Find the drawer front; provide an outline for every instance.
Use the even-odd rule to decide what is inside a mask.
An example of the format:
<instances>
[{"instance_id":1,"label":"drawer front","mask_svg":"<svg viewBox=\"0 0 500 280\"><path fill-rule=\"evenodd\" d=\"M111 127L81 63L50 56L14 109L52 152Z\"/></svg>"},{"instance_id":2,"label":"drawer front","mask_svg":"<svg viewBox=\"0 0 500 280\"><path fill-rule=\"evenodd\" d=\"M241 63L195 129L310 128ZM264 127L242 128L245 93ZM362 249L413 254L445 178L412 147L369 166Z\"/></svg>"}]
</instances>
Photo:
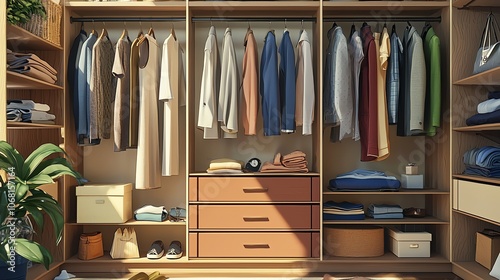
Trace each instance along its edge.
<instances>
[{"instance_id":1,"label":"drawer front","mask_svg":"<svg viewBox=\"0 0 500 280\"><path fill-rule=\"evenodd\" d=\"M298 233L282 233L255 232L251 233L198 233L198 257L290 257L311 257L311 237L312 233L308 232Z\"/></svg>"},{"instance_id":2,"label":"drawer front","mask_svg":"<svg viewBox=\"0 0 500 280\"><path fill-rule=\"evenodd\" d=\"M500 211L498 211L498 199L500 196L500 186L491 185L473 182L458 180L454 180L454 207L458 210L482 217L496 222L500 222Z\"/></svg>"},{"instance_id":3,"label":"drawer front","mask_svg":"<svg viewBox=\"0 0 500 280\"><path fill-rule=\"evenodd\" d=\"M289 201L293 202L300 201L311 201L313 189L310 177L301 178L279 177L272 178L264 177L235 178L233 177L200 177L198 183L198 201L258 201L266 202Z\"/></svg>"},{"instance_id":4,"label":"drawer front","mask_svg":"<svg viewBox=\"0 0 500 280\"><path fill-rule=\"evenodd\" d=\"M311 205L198 205L198 224L200 229L222 229L226 228L236 229L240 228L247 229L311 229Z\"/></svg>"}]
</instances>

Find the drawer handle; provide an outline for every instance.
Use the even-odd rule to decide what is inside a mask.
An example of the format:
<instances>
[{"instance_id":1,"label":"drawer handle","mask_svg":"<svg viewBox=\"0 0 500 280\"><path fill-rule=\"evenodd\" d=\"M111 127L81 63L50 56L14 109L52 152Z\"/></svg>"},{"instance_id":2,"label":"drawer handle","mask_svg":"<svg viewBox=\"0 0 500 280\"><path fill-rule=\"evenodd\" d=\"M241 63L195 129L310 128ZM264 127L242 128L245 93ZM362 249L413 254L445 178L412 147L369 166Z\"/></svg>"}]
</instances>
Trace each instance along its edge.
<instances>
[{"instance_id":1,"label":"drawer handle","mask_svg":"<svg viewBox=\"0 0 500 280\"><path fill-rule=\"evenodd\" d=\"M419 244L410 244L410 248L419 248Z\"/></svg>"},{"instance_id":2,"label":"drawer handle","mask_svg":"<svg viewBox=\"0 0 500 280\"><path fill-rule=\"evenodd\" d=\"M271 247L267 244L243 244L244 248L249 249L268 249Z\"/></svg>"},{"instance_id":3,"label":"drawer handle","mask_svg":"<svg viewBox=\"0 0 500 280\"><path fill-rule=\"evenodd\" d=\"M94 203L99 204L103 204L106 202L102 199L99 199L94 201L96 202Z\"/></svg>"},{"instance_id":4,"label":"drawer handle","mask_svg":"<svg viewBox=\"0 0 500 280\"><path fill-rule=\"evenodd\" d=\"M268 192L268 188L245 188L243 189L244 193L259 193Z\"/></svg>"},{"instance_id":5,"label":"drawer handle","mask_svg":"<svg viewBox=\"0 0 500 280\"><path fill-rule=\"evenodd\" d=\"M243 217L243 220L246 222L264 222L269 221L269 218L267 217Z\"/></svg>"}]
</instances>

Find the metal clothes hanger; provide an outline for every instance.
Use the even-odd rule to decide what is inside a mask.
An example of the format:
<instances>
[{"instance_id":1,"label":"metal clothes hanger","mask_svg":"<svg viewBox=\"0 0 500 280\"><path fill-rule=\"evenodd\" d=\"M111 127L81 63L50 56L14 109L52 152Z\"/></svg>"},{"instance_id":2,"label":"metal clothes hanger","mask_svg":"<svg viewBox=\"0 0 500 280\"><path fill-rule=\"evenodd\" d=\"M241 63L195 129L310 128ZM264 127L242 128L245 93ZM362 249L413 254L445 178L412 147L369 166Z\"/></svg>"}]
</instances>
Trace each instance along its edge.
<instances>
[{"instance_id":1,"label":"metal clothes hanger","mask_svg":"<svg viewBox=\"0 0 500 280\"><path fill-rule=\"evenodd\" d=\"M126 23L124 20L123 25L124 23L124 28L122 34L120 38L120 40L123 39L128 38L126 39L130 39L128 37L128 33L126 25Z\"/></svg>"}]
</instances>

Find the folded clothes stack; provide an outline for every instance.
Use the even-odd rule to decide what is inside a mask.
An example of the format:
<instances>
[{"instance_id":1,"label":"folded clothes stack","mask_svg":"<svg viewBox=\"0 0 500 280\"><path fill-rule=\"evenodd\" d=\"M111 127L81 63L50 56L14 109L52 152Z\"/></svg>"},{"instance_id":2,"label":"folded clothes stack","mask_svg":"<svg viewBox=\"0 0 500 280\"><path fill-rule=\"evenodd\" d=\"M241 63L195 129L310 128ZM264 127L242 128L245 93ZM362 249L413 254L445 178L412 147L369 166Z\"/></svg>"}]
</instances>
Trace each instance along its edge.
<instances>
[{"instance_id":1,"label":"folded clothes stack","mask_svg":"<svg viewBox=\"0 0 500 280\"><path fill-rule=\"evenodd\" d=\"M377 219L401 219L405 216L403 214L403 210L399 205L379 204L370 204L367 210L367 216Z\"/></svg>"},{"instance_id":2,"label":"folded clothes stack","mask_svg":"<svg viewBox=\"0 0 500 280\"><path fill-rule=\"evenodd\" d=\"M37 55L29 53L21 53L13 52L7 48L7 70L15 72L43 81L53 84L55 84L57 80L57 71L45 61L38 57Z\"/></svg>"},{"instance_id":3,"label":"folded clothes stack","mask_svg":"<svg viewBox=\"0 0 500 280\"><path fill-rule=\"evenodd\" d=\"M216 159L211 161L209 167L209 169L207 169L207 173L212 174L238 174L243 173L242 168L242 162L232 159L226 158L222 158L220 159Z\"/></svg>"},{"instance_id":4,"label":"folded clothes stack","mask_svg":"<svg viewBox=\"0 0 500 280\"><path fill-rule=\"evenodd\" d=\"M306 154L301 151L295 151L291 153L283 156L278 152L275 156L273 162L265 162L262 166L260 172L300 172L307 173L308 171L306 158Z\"/></svg>"},{"instance_id":5,"label":"folded clothes stack","mask_svg":"<svg viewBox=\"0 0 500 280\"><path fill-rule=\"evenodd\" d=\"M464 163L466 167L464 174L481 176L486 177L491 177L500 178L500 148L495 147L491 146L483 146L485 147L475 148L465 152L464 157Z\"/></svg>"},{"instance_id":6,"label":"folded clothes stack","mask_svg":"<svg viewBox=\"0 0 500 280\"><path fill-rule=\"evenodd\" d=\"M46 104L36 103L32 100L7 100L7 120L15 122L27 122L49 124L55 124L55 115L47 113L50 109L49 105Z\"/></svg>"},{"instance_id":7,"label":"folded clothes stack","mask_svg":"<svg viewBox=\"0 0 500 280\"><path fill-rule=\"evenodd\" d=\"M363 210L364 208L363 204L353 203L344 201L339 203L332 201L326 201L323 206L323 220L361 220L365 219L365 214Z\"/></svg>"},{"instance_id":8,"label":"folded clothes stack","mask_svg":"<svg viewBox=\"0 0 500 280\"><path fill-rule=\"evenodd\" d=\"M158 206L146 205L134 211L134 219L138 221L155 221L160 222L165 221L168 217L168 212L165 208L164 206Z\"/></svg>"},{"instance_id":9,"label":"folded clothes stack","mask_svg":"<svg viewBox=\"0 0 500 280\"><path fill-rule=\"evenodd\" d=\"M387 175L383 172L379 171L359 169L357 169L350 172L338 175L335 179L330 179L328 188L334 191L359 191L368 190L377 191L375 190L384 191L397 191L400 187L400 181L396 177Z\"/></svg>"}]
</instances>

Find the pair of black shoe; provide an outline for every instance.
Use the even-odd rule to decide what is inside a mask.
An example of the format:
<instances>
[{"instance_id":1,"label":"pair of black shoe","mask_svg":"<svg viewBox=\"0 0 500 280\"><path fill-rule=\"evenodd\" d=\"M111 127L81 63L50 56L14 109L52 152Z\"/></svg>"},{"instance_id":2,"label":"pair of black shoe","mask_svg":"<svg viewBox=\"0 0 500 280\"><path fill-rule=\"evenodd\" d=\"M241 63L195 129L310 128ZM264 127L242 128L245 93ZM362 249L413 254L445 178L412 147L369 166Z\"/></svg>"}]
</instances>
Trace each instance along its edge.
<instances>
[{"instance_id":1,"label":"pair of black shoe","mask_svg":"<svg viewBox=\"0 0 500 280\"><path fill-rule=\"evenodd\" d=\"M147 253L147 258L150 259L159 259L165 254L167 259L177 259L181 257L183 253L181 243L178 241L172 241L169 246L169 247L165 253L164 245L162 241L161 240L157 240L152 243Z\"/></svg>"}]
</instances>

